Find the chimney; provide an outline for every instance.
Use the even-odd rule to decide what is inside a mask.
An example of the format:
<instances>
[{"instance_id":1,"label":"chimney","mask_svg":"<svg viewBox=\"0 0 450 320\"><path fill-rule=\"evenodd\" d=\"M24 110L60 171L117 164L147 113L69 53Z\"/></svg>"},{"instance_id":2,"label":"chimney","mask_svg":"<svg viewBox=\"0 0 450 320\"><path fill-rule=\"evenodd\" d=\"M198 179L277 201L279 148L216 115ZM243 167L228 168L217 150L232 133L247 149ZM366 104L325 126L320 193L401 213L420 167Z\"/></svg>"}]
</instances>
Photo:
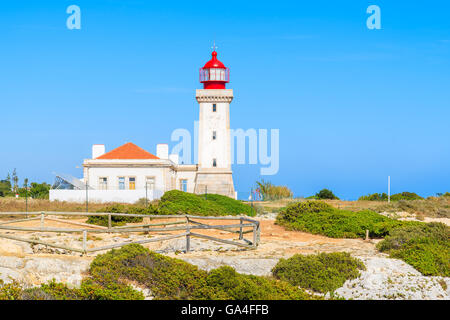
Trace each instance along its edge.
<instances>
[{"instance_id":1,"label":"chimney","mask_svg":"<svg viewBox=\"0 0 450 320\"><path fill-rule=\"evenodd\" d=\"M169 156L169 160L170 160L177 165L179 164L179 155L177 154L170 154Z\"/></svg>"},{"instance_id":2,"label":"chimney","mask_svg":"<svg viewBox=\"0 0 450 320\"><path fill-rule=\"evenodd\" d=\"M157 157L161 159L167 159L169 158L168 153L169 153L169 149L168 144L157 144Z\"/></svg>"},{"instance_id":3,"label":"chimney","mask_svg":"<svg viewBox=\"0 0 450 320\"><path fill-rule=\"evenodd\" d=\"M105 145L103 144L94 144L92 147L92 159L94 159L101 156L101 155L105 154Z\"/></svg>"}]
</instances>

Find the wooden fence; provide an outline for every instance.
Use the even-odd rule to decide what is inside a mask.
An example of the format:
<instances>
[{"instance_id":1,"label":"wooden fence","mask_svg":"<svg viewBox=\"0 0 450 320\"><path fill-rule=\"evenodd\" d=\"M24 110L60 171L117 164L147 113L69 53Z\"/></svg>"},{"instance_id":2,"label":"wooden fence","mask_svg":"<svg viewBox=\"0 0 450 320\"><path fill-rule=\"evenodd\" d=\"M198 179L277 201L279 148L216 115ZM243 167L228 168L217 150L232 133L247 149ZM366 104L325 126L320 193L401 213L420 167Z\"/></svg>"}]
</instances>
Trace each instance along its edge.
<instances>
[{"instance_id":1,"label":"wooden fence","mask_svg":"<svg viewBox=\"0 0 450 320\"><path fill-rule=\"evenodd\" d=\"M4 230L24 232L45 232L68 233L82 233L82 248L76 248L38 240L22 238L0 232L0 238L3 238L35 244L39 244L52 247L85 254L92 252L121 247L127 244L135 243L140 244L168 240L177 238L186 237L186 252L190 251L190 243L191 237L200 238L251 249L257 248L260 240L260 222L244 216L228 217L197 216L191 215L152 215L117 213L96 213L74 212L0 212L0 218L15 216L25 216L25 218L16 219L4 221L0 221L0 231ZM87 233L131 233L135 232L148 234L151 232L165 232L167 231L185 231L181 233L165 236L115 244L92 248L87 248ZM115 227L112 226L112 217L136 217L149 218L150 220L167 219L176 221L130 225ZM81 217L92 216L108 216L108 227L100 226L58 218L55 216ZM222 239L194 232L200 230L211 230L220 230L232 233L239 234L239 238L242 242ZM45 220L75 225L85 228L63 228L45 227ZM35 220L40 220L40 227L28 227L10 226L10 224ZM239 223L228 224L224 225L212 225L195 220L220 220L239 221ZM244 235L252 233L252 240L244 239Z\"/></svg>"}]
</instances>

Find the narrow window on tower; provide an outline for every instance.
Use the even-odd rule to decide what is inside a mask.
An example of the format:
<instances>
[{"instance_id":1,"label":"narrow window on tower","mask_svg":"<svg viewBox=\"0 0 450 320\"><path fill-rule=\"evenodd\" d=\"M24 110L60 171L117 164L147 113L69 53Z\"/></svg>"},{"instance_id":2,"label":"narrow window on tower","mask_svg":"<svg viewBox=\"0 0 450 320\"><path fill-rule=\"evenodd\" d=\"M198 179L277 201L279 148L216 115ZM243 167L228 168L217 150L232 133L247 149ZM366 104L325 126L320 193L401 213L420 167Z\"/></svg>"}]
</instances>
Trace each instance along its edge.
<instances>
[{"instance_id":1,"label":"narrow window on tower","mask_svg":"<svg viewBox=\"0 0 450 320\"><path fill-rule=\"evenodd\" d=\"M213 131L212 138L214 140L216 140L216 131Z\"/></svg>"},{"instance_id":2,"label":"narrow window on tower","mask_svg":"<svg viewBox=\"0 0 450 320\"><path fill-rule=\"evenodd\" d=\"M212 107L212 111L215 112L216 112L217 109L216 104L213 104Z\"/></svg>"},{"instance_id":3,"label":"narrow window on tower","mask_svg":"<svg viewBox=\"0 0 450 320\"><path fill-rule=\"evenodd\" d=\"M217 163L215 157L213 160L213 167L217 167Z\"/></svg>"}]
</instances>

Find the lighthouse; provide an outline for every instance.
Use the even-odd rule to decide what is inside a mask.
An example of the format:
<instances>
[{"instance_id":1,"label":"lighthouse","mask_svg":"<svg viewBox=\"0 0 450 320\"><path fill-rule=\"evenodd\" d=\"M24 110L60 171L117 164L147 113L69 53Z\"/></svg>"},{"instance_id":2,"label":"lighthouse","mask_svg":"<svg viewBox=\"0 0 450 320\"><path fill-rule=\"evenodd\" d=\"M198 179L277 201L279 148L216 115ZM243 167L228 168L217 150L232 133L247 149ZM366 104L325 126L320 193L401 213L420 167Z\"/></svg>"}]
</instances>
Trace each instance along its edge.
<instances>
[{"instance_id":1,"label":"lighthouse","mask_svg":"<svg viewBox=\"0 0 450 320\"><path fill-rule=\"evenodd\" d=\"M231 163L230 108L230 104L233 99L233 89L226 89L226 85L230 79L230 71L222 62L217 59L217 53L214 49L212 53L212 58L200 69L199 74L200 81L203 85L203 89L196 89L196 99L199 104L198 162L198 166L195 187L195 193L212 193L224 195L235 198L235 193L232 176Z\"/></svg>"}]
</instances>

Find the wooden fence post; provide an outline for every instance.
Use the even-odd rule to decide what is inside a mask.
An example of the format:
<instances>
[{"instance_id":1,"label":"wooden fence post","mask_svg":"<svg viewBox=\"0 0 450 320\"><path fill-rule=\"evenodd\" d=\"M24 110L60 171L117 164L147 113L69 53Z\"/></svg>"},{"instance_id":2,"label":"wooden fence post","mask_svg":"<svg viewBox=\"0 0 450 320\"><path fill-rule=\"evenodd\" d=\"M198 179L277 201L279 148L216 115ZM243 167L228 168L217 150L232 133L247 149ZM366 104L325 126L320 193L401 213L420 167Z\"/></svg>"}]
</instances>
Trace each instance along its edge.
<instances>
[{"instance_id":1,"label":"wooden fence post","mask_svg":"<svg viewBox=\"0 0 450 320\"><path fill-rule=\"evenodd\" d=\"M112 227L112 221L111 214L108 214L108 229L109 231Z\"/></svg>"},{"instance_id":2,"label":"wooden fence post","mask_svg":"<svg viewBox=\"0 0 450 320\"><path fill-rule=\"evenodd\" d=\"M257 245L257 227L255 223L253 226L253 242L252 244L255 248Z\"/></svg>"},{"instance_id":3,"label":"wooden fence post","mask_svg":"<svg viewBox=\"0 0 450 320\"><path fill-rule=\"evenodd\" d=\"M85 229L83 232L83 254L86 254L87 244L87 232Z\"/></svg>"},{"instance_id":4,"label":"wooden fence post","mask_svg":"<svg viewBox=\"0 0 450 320\"><path fill-rule=\"evenodd\" d=\"M240 226L241 224L239 231L239 240L242 240L243 238L243 229L242 225L243 223L243 219L241 216L240 221Z\"/></svg>"},{"instance_id":5,"label":"wooden fence post","mask_svg":"<svg viewBox=\"0 0 450 320\"><path fill-rule=\"evenodd\" d=\"M44 227L44 214L45 216L44 212L41 212L40 226L42 230Z\"/></svg>"},{"instance_id":6,"label":"wooden fence post","mask_svg":"<svg viewBox=\"0 0 450 320\"><path fill-rule=\"evenodd\" d=\"M257 236L256 245L259 245L260 241L261 230L260 226L260 222L258 222L257 227Z\"/></svg>"},{"instance_id":7,"label":"wooden fence post","mask_svg":"<svg viewBox=\"0 0 450 320\"><path fill-rule=\"evenodd\" d=\"M190 239L191 237L190 232L190 228L188 227L187 226L186 242L186 253L190 252Z\"/></svg>"},{"instance_id":8,"label":"wooden fence post","mask_svg":"<svg viewBox=\"0 0 450 320\"><path fill-rule=\"evenodd\" d=\"M187 231L186 238L186 253L190 252L190 237L191 239L190 230L190 224L189 226L190 221L188 216L187 215L185 216L186 220L186 233Z\"/></svg>"},{"instance_id":9,"label":"wooden fence post","mask_svg":"<svg viewBox=\"0 0 450 320\"><path fill-rule=\"evenodd\" d=\"M366 230L365 239L365 240L369 240L369 230Z\"/></svg>"}]
</instances>

